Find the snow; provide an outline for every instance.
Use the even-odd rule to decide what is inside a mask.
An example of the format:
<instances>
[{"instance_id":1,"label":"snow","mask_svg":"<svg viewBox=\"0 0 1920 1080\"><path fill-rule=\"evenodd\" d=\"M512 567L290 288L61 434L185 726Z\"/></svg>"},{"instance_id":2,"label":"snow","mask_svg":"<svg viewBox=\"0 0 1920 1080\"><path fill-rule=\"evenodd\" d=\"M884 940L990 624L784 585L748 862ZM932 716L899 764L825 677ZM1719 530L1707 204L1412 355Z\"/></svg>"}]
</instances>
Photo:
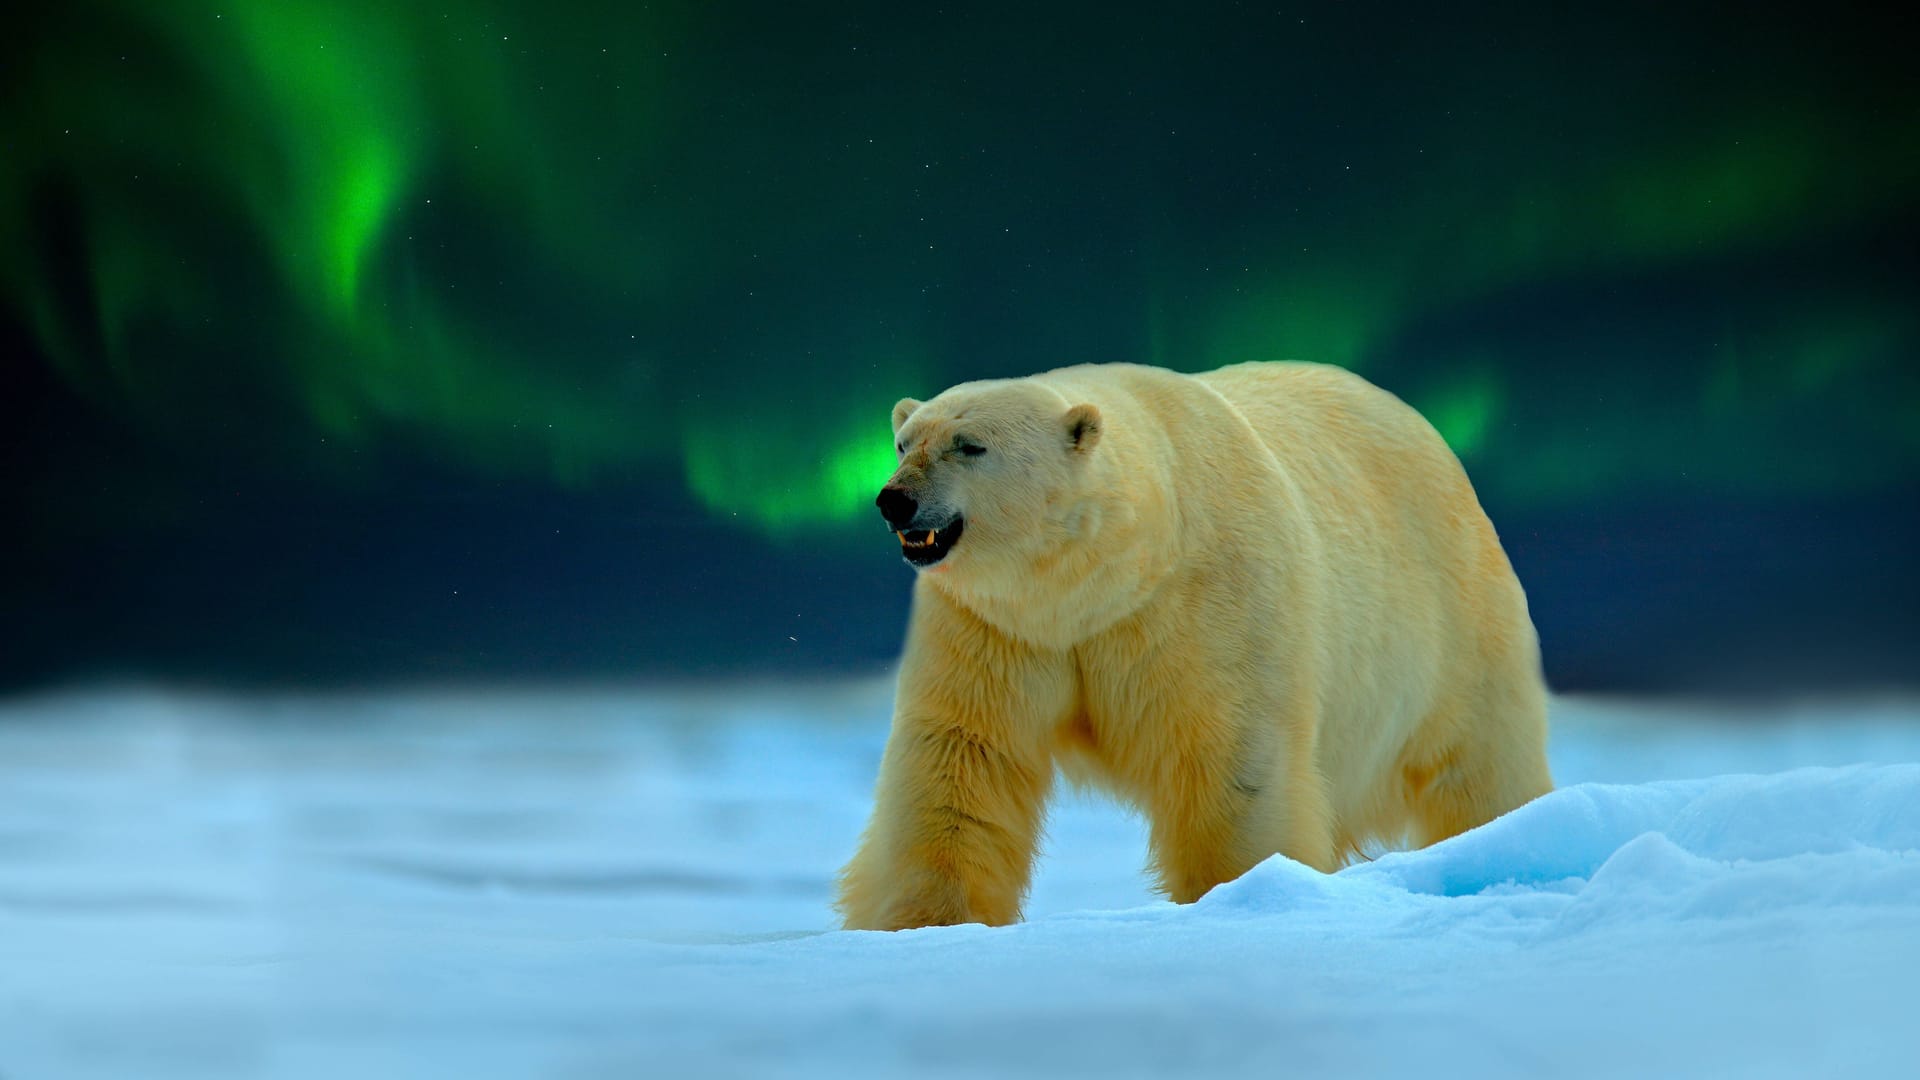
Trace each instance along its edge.
<instances>
[{"instance_id":1,"label":"snow","mask_svg":"<svg viewBox=\"0 0 1920 1080\"><path fill-rule=\"evenodd\" d=\"M1425 851L1388 854L1329 877L1277 858L1185 908L1155 900L1141 876L1144 828L1113 805L1070 797L1056 811L1026 924L874 934L830 932L829 885L863 821L888 713L886 684L667 692L421 693L320 698L228 696L130 689L79 691L0 703L0 1077L1329 1075L1906 1075L1920 1055L1913 977L1920 955L1920 705L1900 700L1749 706L1557 700L1552 754L1562 790L1486 827Z\"/></svg>"}]
</instances>

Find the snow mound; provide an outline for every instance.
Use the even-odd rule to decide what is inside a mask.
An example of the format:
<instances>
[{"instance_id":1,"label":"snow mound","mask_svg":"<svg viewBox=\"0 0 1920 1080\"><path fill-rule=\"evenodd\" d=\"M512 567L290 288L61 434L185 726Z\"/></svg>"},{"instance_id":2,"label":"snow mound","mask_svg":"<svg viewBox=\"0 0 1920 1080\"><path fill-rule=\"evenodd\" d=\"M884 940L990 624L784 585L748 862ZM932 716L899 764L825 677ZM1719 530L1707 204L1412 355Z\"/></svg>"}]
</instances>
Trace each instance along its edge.
<instances>
[{"instance_id":1,"label":"snow mound","mask_svg":"<svg viewBox=\"0 0 1920 1080\"><path fill-rule=\"evenodd\" d=\"M1627 785L1588 784L1558 790L1479 829L1423 850L1393 853L1327 876L1277 856L1195 903L1185 917L1253 916L1333 909L1349 921L1364 912L1390 919L1419 914L1426 930L1443 920L1500 919L1517 933L1570 931L1612 921L1708 921L1751 917L1817 906L1913 908L1920 896L1920 765L1803 769L1773 776L1730 776L1710 780Z\"/></svg>"}]
</instances>

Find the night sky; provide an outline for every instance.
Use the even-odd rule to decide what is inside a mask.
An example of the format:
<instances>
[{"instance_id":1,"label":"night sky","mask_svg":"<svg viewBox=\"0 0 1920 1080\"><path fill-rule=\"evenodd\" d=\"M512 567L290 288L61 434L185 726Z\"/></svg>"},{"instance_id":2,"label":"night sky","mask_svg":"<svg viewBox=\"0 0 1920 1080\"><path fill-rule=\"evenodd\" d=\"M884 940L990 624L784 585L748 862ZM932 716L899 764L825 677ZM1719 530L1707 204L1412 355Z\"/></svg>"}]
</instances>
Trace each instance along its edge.
<instances>
[{"instance_id":1,"label":"night sky","mask_svg":"<svg viewBox=\"0 0 1920 1080\"><path fill-rule=\"evenodd\" d=\"M881 669L897 652L911 580L870 501L892 466L888 407L959 381L1111 359L1198 370L1246 359L1320 359L1356 369L1424 411L1462 456L1528 588L1556 688L1706 691L1920 685L1920 83L1911 72L1915 17L1745 5L1191 6L1154 17L1067 6L321 2L71 2L13 17L0 59L0 494L6 517L0 686L26 687L100 675L225 684L682 678Z\"/></svg>"}]
</instances>

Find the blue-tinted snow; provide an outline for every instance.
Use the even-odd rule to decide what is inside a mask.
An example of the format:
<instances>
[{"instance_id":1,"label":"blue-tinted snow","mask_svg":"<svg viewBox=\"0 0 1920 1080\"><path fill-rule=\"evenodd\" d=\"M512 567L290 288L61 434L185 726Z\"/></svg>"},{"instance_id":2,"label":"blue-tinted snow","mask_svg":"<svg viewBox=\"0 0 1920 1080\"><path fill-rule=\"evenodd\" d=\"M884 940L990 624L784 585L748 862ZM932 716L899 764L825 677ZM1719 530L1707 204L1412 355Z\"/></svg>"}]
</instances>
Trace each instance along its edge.
<instances>
[{"instance_id":1,"label":"blue-tinted snow","mask_svg":"<svg viewBox=\"0 0 1920 1080\"><path fill-rule=\"evenodd\" d=\"M1155 901L1139 874L1144 830L1115 807L1069 798L1054 815L1027 925L870 935L829 932L828 886L861 825L885 727L888 687L881 683L707 693L480 694L258 699L131 691L57 695L0 705L0 1077L908 1075L1904 1075L1920 1057L1913 972L1920 969L1920 707L1899 701L1749 708L1557 701L1553 753L1561 791L1497 822L1424 852L1391 853L1328 877L1276 858L1187 908Z\"/></svg>"}]
</instances>

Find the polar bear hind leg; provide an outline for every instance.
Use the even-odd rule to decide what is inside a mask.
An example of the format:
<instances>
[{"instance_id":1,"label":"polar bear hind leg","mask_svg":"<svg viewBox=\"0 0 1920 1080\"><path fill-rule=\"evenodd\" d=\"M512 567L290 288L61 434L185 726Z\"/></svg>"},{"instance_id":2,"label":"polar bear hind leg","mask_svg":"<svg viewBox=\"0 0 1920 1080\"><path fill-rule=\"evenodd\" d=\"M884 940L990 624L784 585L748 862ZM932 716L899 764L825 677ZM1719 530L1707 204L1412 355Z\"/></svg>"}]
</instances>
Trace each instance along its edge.
<instances>
[{"instance_id":1,"label":"polar bear hind leg","mask_svg":"<svg viewBox=\"0 0 1920 1080\"><path fill-rule=\"evenodd\" d=\"M1436 710L1424 723L1399 768L1411 820L1411 838L1423 847L1486 823L1553 789L1546 753L1546 698L1537 678L1488 679L1476 691Z\"/></svg>"}]
</instances>

